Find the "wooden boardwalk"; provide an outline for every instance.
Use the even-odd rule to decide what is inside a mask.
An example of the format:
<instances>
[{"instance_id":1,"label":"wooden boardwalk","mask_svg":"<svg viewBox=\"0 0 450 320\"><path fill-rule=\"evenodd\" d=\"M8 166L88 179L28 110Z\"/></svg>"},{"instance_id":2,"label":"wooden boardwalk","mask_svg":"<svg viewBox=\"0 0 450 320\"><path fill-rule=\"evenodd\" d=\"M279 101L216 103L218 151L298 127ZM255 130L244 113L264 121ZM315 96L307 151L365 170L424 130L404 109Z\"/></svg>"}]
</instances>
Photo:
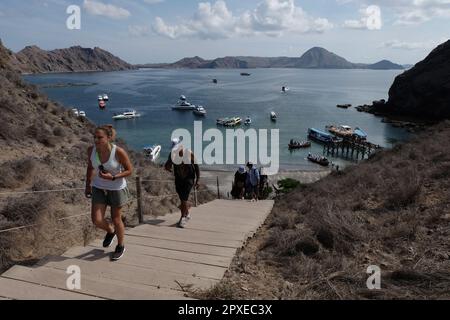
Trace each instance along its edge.
<instances>
[{"instance_id":1,"label":"wooden boardwalk","mask_svg":"<svg viewBox=\"0 0 450 320\"><path fill-rule=\"evenodd\" d=\"M145 299L154 300L187 299L186 292L191 289L207 289L219 282L229 267L235 254L258 229L264 222L273 207L273 201L263 201L257 202L217 200L191 210L192 219L183 230L175 227L179 219L179 214L172 214L156 219L148 217L145 224L126 231L126 253L119 262L111 262L108 256L115 246L105 250L101 245L102 240L97 240L86 247L74 247L61 256L49 256L39 262L33 267L15 266L0 276L0 299L88 300L95 299ZM81 290L68 290L66 283L69 276L66 272L69 266L78 266L81 271Z\"/></svg>"}]
</instances>

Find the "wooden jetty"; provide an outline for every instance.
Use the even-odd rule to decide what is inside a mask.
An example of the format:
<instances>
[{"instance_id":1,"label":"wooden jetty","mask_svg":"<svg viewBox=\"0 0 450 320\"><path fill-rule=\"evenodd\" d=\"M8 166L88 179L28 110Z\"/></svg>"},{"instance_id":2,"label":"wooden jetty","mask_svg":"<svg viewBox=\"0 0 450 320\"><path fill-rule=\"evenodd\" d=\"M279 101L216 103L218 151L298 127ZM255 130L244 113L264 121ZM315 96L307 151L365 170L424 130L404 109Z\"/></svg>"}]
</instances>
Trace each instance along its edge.
<instances>
[{"instance_id":1,"label":"wooden jetty","mask_svg":"<svg viewBox=\"0 0 450 320\"><path fill-rule=\"evenodd\" d=\"M331 141L324 145L324 154L330 155L334 157L343 157L347 159L358 160L363 160L368 157L376 151L382 149L382 147L362 139L360 139L353 137L349 137L339 141Z\"/></svg>"}]
</instances>

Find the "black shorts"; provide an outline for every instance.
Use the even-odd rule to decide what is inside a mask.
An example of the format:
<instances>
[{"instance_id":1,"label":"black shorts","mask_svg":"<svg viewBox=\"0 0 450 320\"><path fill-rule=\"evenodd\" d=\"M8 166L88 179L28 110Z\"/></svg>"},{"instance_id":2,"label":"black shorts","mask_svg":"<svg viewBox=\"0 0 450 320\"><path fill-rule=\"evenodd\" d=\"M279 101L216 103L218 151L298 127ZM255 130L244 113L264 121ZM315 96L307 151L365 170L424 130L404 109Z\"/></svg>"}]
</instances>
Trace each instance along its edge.
<instances>
[{"instance_id":1,"label":"black shorts","mask_svg":"<svg viewBox=\"0 0 450 320\"><path fill-rule=\"evenodd\" d=\"M175 181L176 191L179 196L180 200L184 202L189 200L189 197L191 192L194 185L194 180L192 179L188 179L186 180L177 180Z\"/></svg>"}]
</instances>

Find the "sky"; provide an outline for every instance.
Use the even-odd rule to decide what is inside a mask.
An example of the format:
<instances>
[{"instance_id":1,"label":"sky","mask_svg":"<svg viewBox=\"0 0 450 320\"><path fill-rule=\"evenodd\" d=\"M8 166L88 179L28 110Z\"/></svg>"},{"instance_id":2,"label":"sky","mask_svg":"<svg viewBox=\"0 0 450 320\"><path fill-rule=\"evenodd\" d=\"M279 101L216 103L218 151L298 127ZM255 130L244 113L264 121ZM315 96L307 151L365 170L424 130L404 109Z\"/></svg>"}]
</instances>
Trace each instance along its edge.
<instances>
[{"instance_id":1,"label":"sky","mask_svg":"<svg viewBox=\"0 0 450 320\"><path fill-rule=\"evenodd\" d=\"M35 45L47 50L78 45L85 47L100 47L131 63L147 63L174 62L185 57L199 56L205 59L210 59L227 56L258 56L271 57L280 56L299 57L307 50L316 46L323 47L355 63L372 63L385 59L402 64L414 64L424 58L434 47L450 39L450 0L216 0L210 1L176 0L1 0L0 5L0 38L7 47L16 52L28 45ZM68 6L77 6L79 14L71 9L68 14Z\"/></svg>"}]
</instances>

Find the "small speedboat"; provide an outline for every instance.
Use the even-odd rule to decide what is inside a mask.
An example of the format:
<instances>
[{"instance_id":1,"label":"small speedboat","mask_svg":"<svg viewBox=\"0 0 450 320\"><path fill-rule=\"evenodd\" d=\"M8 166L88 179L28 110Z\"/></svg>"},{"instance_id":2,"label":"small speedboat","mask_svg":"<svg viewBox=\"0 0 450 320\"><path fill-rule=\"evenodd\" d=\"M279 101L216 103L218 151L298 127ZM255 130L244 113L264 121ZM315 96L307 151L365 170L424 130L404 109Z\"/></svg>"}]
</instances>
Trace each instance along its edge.
<instances>
[{"instance_id":1,"label":"small speedboat","mask_svg":"<svg viewBox=\"0 0 450 320\"><path fill-rule=\"evenodd\" d=\"M78 109L74 108L73 107L72 111L75 116L79 116L79 112Z\"/></svg>"},{"instance_id":2,"label":"small speedboat","mask_svg":"<svg viewBox=\"0 0 450 320\"><path fill-rule=\"evenodd\" d=\"M86 113L83 111L79 111L79 116L82 117L86 117Z\"/></svg>"},{"instance_id":3,"label":"small speedboat","mask_svg":"<svg viewBox=\"0 0 450 320\"><path fill-rule=\"evenodd\" d=\"M350 104L339 104L338 103L337 108L347 109L353 106Z\"/></svg>"},{"instance_id":4,"label":"small speedboat","mask_svg":"<svg viewBox=\"0 0 450 320\"><path fill-rule=\"evenodd\" d=\"M107 94L104 94L103 97L104 102L105 101L109 101L109 98Z\"/></svg>"},{"instance_id":5,"label":"small speedboat","mask_svg":"<svg viewBox=\"0 0 450 320\"><path fill-rule=\"evenodd\" d=\"M314 155L310 153L307 158L310 161L318 164L322 166L329 166L329 160L325 157L317 155Z\"/></svg>"},{"instance_id":6,"label":"small speedboat","mask_svg":"<svg viewBox=\"0 0 450 320\"><path fill-rule=\"evenodd\" d=\"M182 95L177 103L174 107L172 107L173 110L188 111L192 111L196 109L196 106L187 101L187 98L183 95Z\"/></svg>"},{"instance_id":7,"label":"small speedboat","mask_svg":"<svg viewBox=\"0 0 450 320\"><path fill-rule=\"evenodd\" d=\"M206 116L207 113L204 107L202 106L197 106L193 111L194 114L198 116Z\"/></svg>"},{"instance_id":8,"label":"small speedboat","mask_svg":"<svg viewBox=\"0 0 450 320\"><path fill-rule=\"evenodd\" d=\"M140 113L139 115L135 110L130 110L120 114L116 114L111 118L114 120L124 120L136 118L140 117Z\"/></svg>"},{"instance_id":9,"label":"small speedboat","mask_svg":"<svg viewBox=\"0 0 450 320\"><path fill-rule=\"evenodd\" d=\"M99 95L98 97L98 101L103 101L104 100L103 95Z\"/></svg>"},{"instance_id":10,"label":"small speedboat","mask_svg":"<svg viewBox=\"0 0 450 320\"><path fill-rule=\"evenodd\" d=\"M243 76L249 76L252 74L244 72L239 75Z\"/></svg>"},{"instance_id":11,"label":"small speedboat","mask_svg":"<svg viewBox=\"0 0 450 320\"><path fill-rule=\"evenodd\" d=\"M240 125L242 123L242 119L239 117L233 117L229 119L224 125L228 127L234 127Z\"/></svg>"},{"instance_id":12,"label":"small speedboat","mask_svg":"<svg viewBox=\"0 0 450 320\"><path fill-rule=\"evenodd\" d=\"M247 117L244 123L244 124L248 126L252 124L252 119L249 117Z\"/></svg>"},{"instance_id":13,"label":"small speedboat","mask_svg":"<svg viewBox=\"0 0 450 320\"><path fill-rule=\"evenodd\" d=\"M153 145L151 146L144 147L143 151L146 158L151 161L155 162L160 155L162 149L160 145Z\"/></svg>"},{"instance_id":14,"label":"small speedboat","mask_svg":"<svg viewBox=\"0 0 450 320\"><path fill-rule=\"evenodd\" d=\"M271 112L270 116L272 121L277 121L277 117L278 118L276 113L275 112Z\"/></svg>"},{"instance_id":15,"label":"small speedboat","mask_svg":"<svg viewBox=\"0 0 450 320\"><path fill-rule=\"evenodd\" d=\"M289 91L290 89L288 87L284 86L282 88L282 92L285 93Z\"/></svg>"}]
</instances>

